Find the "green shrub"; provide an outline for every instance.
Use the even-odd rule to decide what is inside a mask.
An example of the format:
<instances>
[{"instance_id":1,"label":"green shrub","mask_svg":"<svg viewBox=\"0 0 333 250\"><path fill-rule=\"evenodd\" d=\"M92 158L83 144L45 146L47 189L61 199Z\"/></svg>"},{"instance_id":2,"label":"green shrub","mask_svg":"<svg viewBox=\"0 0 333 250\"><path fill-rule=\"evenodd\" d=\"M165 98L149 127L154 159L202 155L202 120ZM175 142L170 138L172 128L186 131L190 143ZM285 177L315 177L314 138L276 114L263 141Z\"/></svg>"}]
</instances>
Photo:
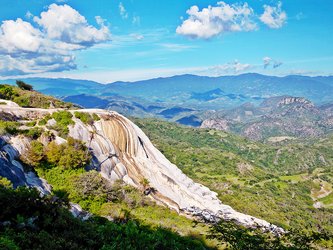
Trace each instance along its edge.
<instances>
[{"instance_id":1,"label":"green shrub","mask_svg":"<svg viewBox=\"0 0 333 250\"><path fill-rule=\"evenodd\" d=\"M2 85L1 83L0 88L0 98L2 99L11 100L15 95L16 94L13 87L9 85Z\"/></svg>"},{"instance_id":2,"label":"green shrub","mask_svg":"<svg viewBox=\"0 0 333 250\"><path fill-rule=\"evenodd\" d=\"M57 123L62 125L67 126L75 123L74 122L72 119L72 117L73 117L71 113L67 111L59 111L54 113L53 113L51 117L55 119Z\"/></svg>"},{"instance_id":3,"label":"green shrub","mask_svg":"<svg viewBox=\"0 0 333 250\"><path fill-rule=\"evenodd\" d=\"M39 120L38 124L39 126L43 126L47 124L48 120L50 120L52 118L51 115L47 115L42 118L44 119Z\"/></svg>"},{"instance_id":4,"label":"green shrub","mask_svg":"<svg viewBox=\"0 0 333 250\"><path fill-rule=\"evenodd\" d=\"M93 113L92 116L93 120L95 121L99 121L100 119L100 118L97 114Z\"/></svg>"},{"instance_id":5,"label":"green shrub","mask_svg":"<svg viewBox=\"0 0 333 250\"><path fill-rule=\"evenodd\" d=\"M30 146L27 151L24 155L21 155L21 160L26 164L34 167L39 166L42 161L44 158L44 148L43 144L37 141L32 141L30 144Z\"/></svg>"},{"instance_id":6,"label":"green shrub","mask_svg":"<svg viewBox=\"0 0 333 250\"><path fill-rule=\"evenodd\" d=\"M39 138L44 131L43 129L38 127L33 127L35 128L30 128L32 129L22 131L22 133L31 139L35 140Z\"/></svg>"},{"instance_id":7,"label":"green shrub","mask_svg":"<svg viewBox=\"0 0 333 250\"><path fill-rule=\"evenodd\" d=\"M71 117L73 117L71 113L67 111L59 111L54 113L53 113L51 117L55 119L57 123L56 125L52 127L54 129L59 132L59 136L63 137L67 137L69 132L69 130L68 126L71 125L75 124Z\"/></svg>"},{"instance_id":8,"label":"green shrub","mask_svg":"<svg viewBox=\"0 0 333 250\"><path fill-rule=\"evenodd\" d=\"M18 127L19 127L19 123L10 121L6 121L0 120L0 135L3 135L7 133L13 135L17 134L19 132Z\"/></svg>"},{"instance_id":9,"label":"green shrub","mask_svg":"<svg viewBox=\"0 0 333 250\"><path fill-rule=\"evenodd\" d=\"M74 112L75 117L81 120L83 123L88 124L93 124L94 120L92 116L88 113L84 112L80 112L76 111L77 112Z\"/></svg>"},{"instance_id":10,"label":"green shrub","mask_svg":"<svg viewBox=\"0 0 333 250\"><path fill-rule=\"evenodd\" d=\"M37 123L34 119L33 121L27 122L25 125L29 127L34 127Z\"/></svg>"},{"instance_id":11,"label":"green shrub","mask_svg":"<svg viewBox=\"0 0 333 250\"><path fill-rule=\"evenodd\" d=\"M74 169L81 168L85 166L89 163L91 159L91 155L86 147L81 141L74 139L70 137L67 139L67 143L65 143L58 145L54 142L49 143L45 151L46 158L48 162L54 166L60 166L66 169Z\"/></svg>"}]
</instances>

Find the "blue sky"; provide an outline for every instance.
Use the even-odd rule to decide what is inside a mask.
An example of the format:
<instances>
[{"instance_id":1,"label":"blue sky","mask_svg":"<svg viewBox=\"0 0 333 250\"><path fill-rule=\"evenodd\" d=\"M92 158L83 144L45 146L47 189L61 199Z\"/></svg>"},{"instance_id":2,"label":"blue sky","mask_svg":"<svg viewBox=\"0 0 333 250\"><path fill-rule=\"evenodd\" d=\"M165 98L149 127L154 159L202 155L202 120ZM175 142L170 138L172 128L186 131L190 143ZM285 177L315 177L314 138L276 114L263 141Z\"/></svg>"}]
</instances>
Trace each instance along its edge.
<instances>
[{"instance_id":1,"label":"blue sky","mask_svg":"<svg viewBox=\"0 0 333 250\"><path fill-rule=\"evenodd\" d=\"M171 0L167 1L145 0L97 0L93 1L71 0L48 1L44 0L2 0L0 12L0 78L31 76L66 77L95 80L101 82L110 82L118 80L134 80L188 73L213 76L237 74L252 72L274 75L298 74L311 75L333 75L333 2L329 0L294 0L276 1L272 0L234 1Z\"/></svg>"}]
</instances>

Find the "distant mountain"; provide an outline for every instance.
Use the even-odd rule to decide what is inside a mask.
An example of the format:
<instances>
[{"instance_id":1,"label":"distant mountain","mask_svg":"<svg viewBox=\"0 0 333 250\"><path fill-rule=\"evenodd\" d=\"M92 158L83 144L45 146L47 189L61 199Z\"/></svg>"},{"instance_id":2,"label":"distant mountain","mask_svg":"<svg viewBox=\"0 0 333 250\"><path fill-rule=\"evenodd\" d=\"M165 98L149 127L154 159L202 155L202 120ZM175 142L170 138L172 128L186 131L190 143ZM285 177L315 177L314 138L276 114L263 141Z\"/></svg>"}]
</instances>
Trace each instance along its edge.
<instances>
[{"instance_id":1,"label":"distant mountain","mask_svg":"<svg viewBox=\"0 0 333 250\"><path fill-rule=\"evenodd\" d=\"M302 96L317 105L324 105L328 103L333 103L333 76L327 76L313 77L292 75L283 77L269 76L251 73L234 76L213 77L190 75L184 75L133 82L116 82L108 84L102 84L92 81L65 79L31 78L21 79L30 84L38 91L64 99L88 108L98 107L114 109L125 115L141 117L158 117L176 121L183 122L188 125L193 122L187 123L188 119L181 119L195 114L195 121L200 120L203 112L211 110L232 109L251 103L255 107L267 99L280 96ZM15 85L15 79L0 81Z\"/></svg>"},{"instance_id":2,"label":"distant mountain","mask_svg":"<svg viewBox=\"0 0 333 250\"><path fill-rule=\"evenodd\" d=\"M127 82L119 82L108 84L104 91L117 93L123 96L134 96L155 101L173 103L173 104L182 102L183 104L193 106L199 106L206 109L214 109L230 107L234 107L246 102L260 103L264 98L276 96L288 95L293 96L302 96L316 103L323 103L333 101L333 77L318 77L298 76L294 75L282 77L260 75L251 73L233 76L210 77L190 75L183 75L165 78L159 78L135 82L131 83Z\"/></svg>"},{"instance_id":3,"label":"distant mountain","mask_svg":"<svg viewBox=\"0 0 333 250\"><path fill-rule=\"evenodd\" d=\"M214 128L219 130L230 131L234 132L255 140L261 140L268 139L272 137L288 138L292 137L297 138L311 138L318 137L333 131L333 104L329 104L321 106L317 106L309 100L302 97L281 96L267 99L258 106L247 104L233 109L210 113L206 116L210 118L204 120L201 127L206 128Z\"/></svg>"}]
</instances>

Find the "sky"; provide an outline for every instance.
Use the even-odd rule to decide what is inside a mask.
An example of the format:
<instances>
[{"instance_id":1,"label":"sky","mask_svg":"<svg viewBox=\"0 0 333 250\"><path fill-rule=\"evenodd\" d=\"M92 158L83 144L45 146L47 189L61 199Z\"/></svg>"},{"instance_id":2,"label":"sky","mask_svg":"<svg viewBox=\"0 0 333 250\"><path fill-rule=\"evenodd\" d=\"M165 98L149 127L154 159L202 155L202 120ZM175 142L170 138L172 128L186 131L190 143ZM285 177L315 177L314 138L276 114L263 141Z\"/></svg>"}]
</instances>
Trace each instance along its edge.
<instances>
[{"instance_id":1,"label":"sky","mask_svg":"<svg viewBox=\"0 0 333 250\"><path fill-rule=\"evenodd\" d=\"M116 81L130 81L184 74L192 74L214 76L239 74L252 72L270 75L287 75L291 74L312 75L333 75L333 0L250 0L246 1L174 0L163 1L151 0L96 0L92 1L72 0L2 0L0 12L0 78L51 77L66 77L78 79L87 79L105 83Z\"/></svg>"}]
</instances>

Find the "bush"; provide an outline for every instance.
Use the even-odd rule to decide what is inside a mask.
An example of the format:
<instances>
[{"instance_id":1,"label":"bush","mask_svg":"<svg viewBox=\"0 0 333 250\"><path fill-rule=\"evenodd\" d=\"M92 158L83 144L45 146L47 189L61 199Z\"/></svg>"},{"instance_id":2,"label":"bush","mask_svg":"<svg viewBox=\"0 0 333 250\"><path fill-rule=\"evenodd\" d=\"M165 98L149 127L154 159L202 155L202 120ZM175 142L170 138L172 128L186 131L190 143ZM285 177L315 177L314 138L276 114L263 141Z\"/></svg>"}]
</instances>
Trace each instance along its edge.
<instances>
[{"instance_id":1,"label":"bush","mask_svg":"<svg viewBox=\"0 0 333 250\"><path fill-rule=\"evenodd\" d=\"M29 127L34 127L35 126L37 122L34 120L33 121L27 122L25 125Z\"/></svg>"},{"instance_id":2,"label":"bush","mask_svg":"<svg viewBox=\"0 0 333 250\"><path fill-rule=\"evenodd\" d=\"M7 133L13 135L17 134L19 131L18 129L19 123L10 121L4 121L0 120L0 135L3 135Z\"/></svg>"},{"instance_id":3,"label":"bush","mask_svg":"<svg viewBox=\"0 0 333 250\"><path fill-rule=\"evenodd\" d=\"M94 121L99 121L100 119L100 118L97 114L93 113L92 116Z\"/></svg>"},{"instance_id":4,"label":"bush","mask_svg":"<svg viewBox=\"0 0 333 250\"><path fill-rule=\"evenodd\" d=\"M80 200L84 199L85 200L93 200L105 202L111 202L109 201L115 202L123 200L125 192L122 190L122 186L120 183L116 182L112 184L101 176L97 171L89 171L73 179L73 184L75 196Z\"/></svg>"},{"instance_id":5,"label":"bush","mask_svg":"<svg viewBox=\"0 0 333 250\"><path fill-rule=\"evenodd\" d=\"M89 113L81 112L76 111L74 114L76 118L80 119L83 123L88 124L93 124L94 120L92 116Z\"/></svg>"},{"instance_id":6,"label":"bush","mask_svg":"<svg viewBox=\"0 0 333 250\"><path fill-rule=\"evenodd\" d=\"M89 163L91 159L91 155L86 147L81 141L74 139L70 137L67 139L67 143L65 143L58 145L54 142L49 143L45 151L46 158L48 162L54 166L60 166L66 169L75 169L80 168L85 166Z\"/></svg>"},{"instance_id":7,"label":"bush","mask_svg":"<svg viewBox=\"0 0 333 250\"><path fill-rule=\"evenodd\" d=\"M33 127L35 128L32 128L28 130L23 131L23 135L24 134L31 139L35 140L39 138L43 132L44 131L43 129L38 127Z\"/></svg>"},{"instance_id":8,"label":"bush","mask_svg":"<svg viewBox=\"0 0 333 250\"><path fill-rule=\"evenodd\" d=\"M48 120L50 120L52 118L51 115L47 115L42 118L44 119L39 120L38 124L39 126L43 126L47 124Z\"/></svg>"},{"instance_id":9,"label":"bush","mask_svg":"<svg viewBox=\"0 0 333 250\"><path fill-rule=\"evenodd\" d=\"M15 95L16 94L13 87L8 85L0 85L0 98L2 99L11 100Z\"/></svg>"},{"instance_id":10,"label":"bush","mask_svg":"<svg viewBox=\"0 0 333 250\"><path fill-rule=\"evenodd\" d=\"M73 115L70 112L66 111L60 111L53 113L51 117L55 119L57 123L61 125L66 126L73 124L74 124L74 121L72 119Z\"/></svg>"},{"instance_id":11,"label":"bush","mask_svg":"<svg viewBox=\"0 0 333 250\"><path fill-rule=\"evenodd\" d=\"M73 117L71 113L67 111L61 111L53 113L51 117L55 119L57 123L53 128L54 129L59 132L59 136L66 137L68 136L69 131L68 126L71 125L75 124L71 117Z\"/></svg>"},{"instance_id":12,"label":"bush","mask_svg":"<svg viewBox=\"0 0 333 250\"><path fill-rule=\"evenodd\" d=\"M39 166L41 162L44 158L44 148L43 144L37 141L32 141L30 144L30 146L25 154L26 155L21 155L21 160L25 163L31 166L35 166L33 167Z\"/></svg>"}]
</instances>

